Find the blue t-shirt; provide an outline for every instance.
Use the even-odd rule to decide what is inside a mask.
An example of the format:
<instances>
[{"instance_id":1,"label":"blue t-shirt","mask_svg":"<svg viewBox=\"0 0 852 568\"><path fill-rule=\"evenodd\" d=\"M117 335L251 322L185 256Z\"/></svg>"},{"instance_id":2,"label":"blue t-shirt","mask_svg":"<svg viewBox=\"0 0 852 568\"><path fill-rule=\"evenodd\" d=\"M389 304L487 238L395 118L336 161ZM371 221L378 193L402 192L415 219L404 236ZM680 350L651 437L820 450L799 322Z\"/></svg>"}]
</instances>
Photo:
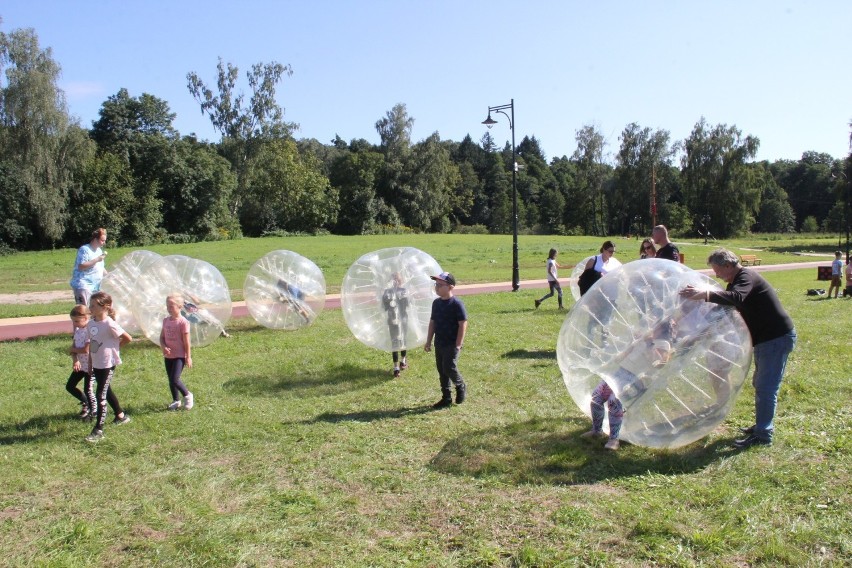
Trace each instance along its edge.
<instances>
[{"instance_id":1,"label":"blue t-shirt","mask_svg":"<svg viewBox=\"0 0 852 568\"><path fill-rule=\"evenodd\" d=\"M105 269L104 265L104 261L99 261L88 269L81 270L79 267L82 263L88 262L102 255L102 248L92 249L90 245L86 244L79 248L75 261L72 277L69 283L72 289L85 289L91 292L95 292L99 291L101 282L103 278Z\"/></svg>"},{"instance_id":2,"label":"blue t-shirt","mask_svg":"<svg viewBox=\"0 0 852 568\"><path fill-rule=\"evenodd\" d=\"M462 301L455 296L453 296L446 300L438 298L433 301L431 315L430 319L435 322L434 331L435 329L434 341L436 346L447 347L451 346L454 347L457 339L460 321L467 321L467 316L465 307Z\"/></svg>"}]
</instances>

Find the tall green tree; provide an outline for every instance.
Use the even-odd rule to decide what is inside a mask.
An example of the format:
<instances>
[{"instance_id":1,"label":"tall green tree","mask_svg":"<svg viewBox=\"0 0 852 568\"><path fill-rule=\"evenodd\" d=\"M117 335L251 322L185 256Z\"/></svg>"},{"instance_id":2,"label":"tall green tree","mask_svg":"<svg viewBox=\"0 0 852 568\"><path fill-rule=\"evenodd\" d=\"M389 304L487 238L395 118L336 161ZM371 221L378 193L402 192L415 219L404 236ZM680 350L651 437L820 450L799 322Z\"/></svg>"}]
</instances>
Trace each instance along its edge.
<instances>
[{"instance_id":1,"label":"tall green tree","mask_svg":"<svg viewBox=\"0 0 852 568\"><path fill-rule=\"evenodd\" d=\"M37 34L31 29L20 29L8 33L0 32L0 145L0 160L15 171L15 184L22 190L25 204L21 211L25 218L20 220L32 237L27 245L41 248L52 246L62 239L68 215L67 205L74 174L85 157L88 140L85 132L69 117L64 94L57 84L61 69L54 59L50 48L40 49Z\"/></svg>"},{"instance_id":2,"label":"tall green tree","mask_svg":"<svg viewBox=\"0 0 852 568\"><path fill-rule=\"evenodd\" d=\"M376 186L384 164L384 157L378 152L367 151L351 152L347 151L336 159L332 165L329 178L332 186L339 192L339 202L340 208L335 229L339 233L349 235L369 234L373 232L377 224L378 208L376 190Z\"/></svg>"},{"instance_id":3,"label":"tall green tree","mask_svg":"<svg viewBox=\"0 0 852 568\"><path fill-rule=\"evenodd\" d=\"M752 135L745 136L734 126L721 125L712 126L702 117L683 144L685 152L681 160L684 202L696 216L696 223L706 217L712 234L719 238L726 238L747 232L753 224L760 205L761 193L752 171L746 164L756 155L760 141Z\"/></svg>"},{"instance_id":4,"label":"tall green tree","mask_svg":"<svg viewBox=\"0 0 852 568\"><path fill-rule=\"evenodd\" d=\"M587 125L576 132L576 139L577 147L572 157L577 169L576 183L573 194L568 200L573 206L574 222L582 228L584 234L602 235L606 233L607 208L604 196L604 183L607 177L607 167L604 161L605 140L603 135L598 129L591 125Z\"/></svg>"},{"instance_id":5,"label":"tall green tree","mask_svg":"<svg viewBox=\"0 0 852 568\"><path fill-rule=\"evenodd\" d=\"M222 136L221 149L231 164L237 177L237 189L233 194L229 207L233 215L237 215L251 184L252 165L263 150L264 141L289 138L297 125L283 121L284 111L276 100L276 87L284 76L291 76L293 72L290 66L275 62L254 64L246 75L252 94L246 101L244 93L235 91L240 69L229 62L226 66L220 57L217 68L216 92L201 80L195 72L187 73L188 89L200 105L202 113L207 114L213 126Z\"/></svg>"}]
</instances>

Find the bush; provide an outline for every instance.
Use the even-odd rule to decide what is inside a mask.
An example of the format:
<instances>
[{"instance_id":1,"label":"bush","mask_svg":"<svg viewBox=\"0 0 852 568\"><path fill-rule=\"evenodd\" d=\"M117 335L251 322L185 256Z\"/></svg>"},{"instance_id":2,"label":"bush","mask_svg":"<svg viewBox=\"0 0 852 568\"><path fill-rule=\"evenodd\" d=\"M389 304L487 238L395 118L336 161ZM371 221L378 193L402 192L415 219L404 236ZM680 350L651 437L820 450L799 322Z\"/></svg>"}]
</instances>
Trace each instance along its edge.
<instances>
[{"instance_id":1,"label":"bush","mask_svg":"<svg viewBox=\"0 0 852 568\"><path fill-rule=\"evenodd\" d=\"M452 232L456 234L472 234L485 235L490 234L486 226L481 224L476 224L474 225L458 225L454 226Z\"/></svg>"}]
</instances>

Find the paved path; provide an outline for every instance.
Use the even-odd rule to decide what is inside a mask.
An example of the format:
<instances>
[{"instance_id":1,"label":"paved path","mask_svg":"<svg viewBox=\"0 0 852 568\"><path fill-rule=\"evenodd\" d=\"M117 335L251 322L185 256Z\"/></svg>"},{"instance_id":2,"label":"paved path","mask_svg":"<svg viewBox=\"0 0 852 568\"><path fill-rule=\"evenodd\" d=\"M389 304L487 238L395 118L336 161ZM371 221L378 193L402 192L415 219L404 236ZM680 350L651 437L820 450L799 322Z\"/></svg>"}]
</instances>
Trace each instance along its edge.
<instances>
[{"instance_id":1,"label":"paved path","mask_svg":"<svg viewBox=\"0 0 852 568\"><path fill-rule=\"evenodd\" d=\"M34 337L56 334L71 334L73 329L68 315L53 315L32 317L0 319L0 341L28 339ZM511 281L501 283L492 283L460 285L455 288L455 293L459 295L466 295L486 293L511 291ZM827 265L826 260L809 262L771 265L751 267L758 271L772 271L814 268ZM522 289L548 288L547 279L540 280L525 280L520 283ZM245 317L249 315L244 301L233 302L232 317L237 318ZM326 297L325 309L335 309L341 307L340 294L333 294ZM565 284L569 284L572 279L564 278L559 280ZM708 269L698 271L712 276L712 272Z\"/></svg>"}]
</instances>

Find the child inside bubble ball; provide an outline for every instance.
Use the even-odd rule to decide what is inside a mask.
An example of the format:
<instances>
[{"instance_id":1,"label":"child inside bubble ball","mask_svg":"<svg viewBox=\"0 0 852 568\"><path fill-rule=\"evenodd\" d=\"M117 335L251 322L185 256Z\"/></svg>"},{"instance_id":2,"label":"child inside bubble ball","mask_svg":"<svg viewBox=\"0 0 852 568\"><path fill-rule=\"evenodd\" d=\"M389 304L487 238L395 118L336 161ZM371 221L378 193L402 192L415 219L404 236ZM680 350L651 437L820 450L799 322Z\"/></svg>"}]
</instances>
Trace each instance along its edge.
<instances>
[{"instance_id":1,"label":"child inside bubble ball","mask_svg":"<svg viewBox=\"0 0 852 568\"><path fill-rule=\"evenodd\" d=\"M621 387L621 392L632 399L646 391L648 387L644 382L643 377L648 375L651 370L661 368L669 361L672 349L671 342L674 324L672 320L666 319L656 326L649 335L640 338L628 347L618 358L619 367L612 376L613 381ZM591 401L592 429L580 437L589 438L604 436L602 428L606 405L609 416L609 438L605 445L607 450L616 450L620 447L619 437L625 409L623 404L606 380L601 380L592 393Z\"/></svg>"},{"instance_id":2,"label":"child inside bubble ball","mask_svg":"<svg viewBox=\"0 0 852 568\"><path fill-rule=\"evenodd\" d=\"M390 287L384 290L382 297L382 306L387 315L387 322L393 350L392 354L393 366L393 378L399 378L401 370L407 369L407 352L405 348L405 333L408 323L408 309L409 301L408 292L403 285L403 278L399 272L395 272L392 276L392 282Z\"/></svg>"}]
</instances>

